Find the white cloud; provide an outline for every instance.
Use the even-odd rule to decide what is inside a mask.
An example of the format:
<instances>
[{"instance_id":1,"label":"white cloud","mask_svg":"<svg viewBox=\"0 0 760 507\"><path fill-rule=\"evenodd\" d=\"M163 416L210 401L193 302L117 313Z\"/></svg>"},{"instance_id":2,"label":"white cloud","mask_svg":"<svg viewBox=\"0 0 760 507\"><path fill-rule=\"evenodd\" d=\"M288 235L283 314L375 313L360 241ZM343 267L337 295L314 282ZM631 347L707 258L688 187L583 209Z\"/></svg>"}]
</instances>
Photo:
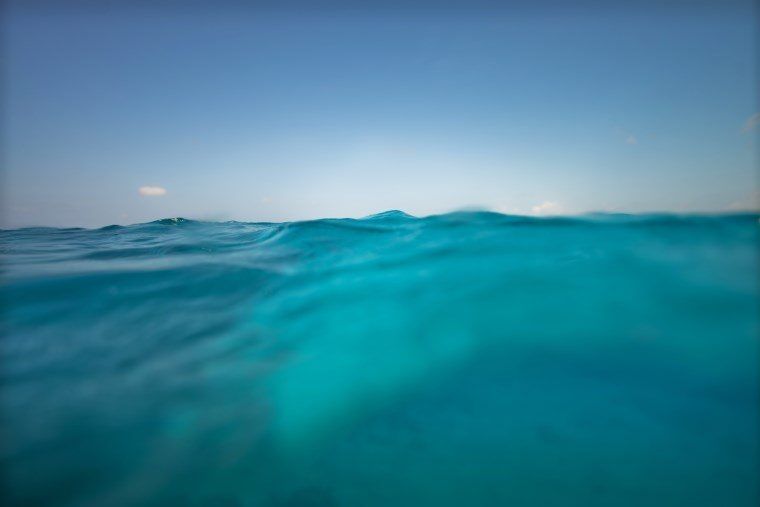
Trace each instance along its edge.
<instances>
[{"instance_id":1,"label":"white cloud","mask_svg":"<svg viewBox=\"0 0 760 507\"><path fill-rule=\"evenodd\" d=\"M146 196L164 196L167 192L165 188L158 186L141 186L138 191L141 195Z\"/></svg>"},{"instance_id":2,"label":"white cloud","mask_svg":"<svg viewBox=\"0 0 760 507\"><path fill-rule=\"evenodd\" d=\"M494 211L503 214L516 215L521 215L521 210L514 206L507 206L506 204L502 204L496 206L491 209Z\"/></svg>"},{"instance_id":3,"label":"white cloud","mask_svg":"<svg viewBox=\"0 0 760 507\"><path fill-rule=\"evenodd\" d=\"M551 215L558 214L560 210L560 206L555 202L546 201L538 205L533 206L531 209L531 213L535 215Z\"/></svg>"},{"instance_id":4,"label":"white cloud","mask_svg":"<svg viewBox=\"0 0 760 507\"><path fill-rule=\"evenodd\" d=\"M733 211L760 211L760 190L749 193L740 199L732 203L728 206L728 210Z\"/></svg>"},{"instance_id":5,"label":"white cloud","mask_svg":"<svg viewBox=\"0 0 760 507\"><path fill-rule=\"evenodd\" d=\"M628 135L628 136L625 141L627 143L625 144L634 145L638 143L638 142L637 138L633 135Z\"/></svg>"},{"instance_id":6,"label":"white cloud","mask_svg":"<svg viewBox=\"0 0 760 507\"><path fill-rule=\"evenodd\" d=\"M760 124L760 112L751 116L746 120L742 129L742 132L745 133L751 130Z\"/></svg>"}]
</instances>

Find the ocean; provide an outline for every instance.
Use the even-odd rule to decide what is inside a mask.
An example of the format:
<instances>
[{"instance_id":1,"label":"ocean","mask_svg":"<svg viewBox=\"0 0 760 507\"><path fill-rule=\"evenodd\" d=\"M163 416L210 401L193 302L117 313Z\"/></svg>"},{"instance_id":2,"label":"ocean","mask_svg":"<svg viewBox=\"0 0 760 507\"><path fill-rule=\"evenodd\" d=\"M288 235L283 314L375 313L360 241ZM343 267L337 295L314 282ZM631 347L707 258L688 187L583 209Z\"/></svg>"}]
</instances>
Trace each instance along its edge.
<instances>
[{"instance_id":1,"label":"ocean","mask_svg":"<svg viewBox=\"0 0 760 507\"><path fill-rule=\"evenodd\" d=\"M285 223L202 222L177 218L136 225L85 229L32 228L1 231L0 462L2 505L15 506L428 506L757 506L760 502L759 382L760 326L759 215L600 214L547 218L464 212L417 218L395 210L361 219L330 219Z\"/></svg>"}]
</instances>

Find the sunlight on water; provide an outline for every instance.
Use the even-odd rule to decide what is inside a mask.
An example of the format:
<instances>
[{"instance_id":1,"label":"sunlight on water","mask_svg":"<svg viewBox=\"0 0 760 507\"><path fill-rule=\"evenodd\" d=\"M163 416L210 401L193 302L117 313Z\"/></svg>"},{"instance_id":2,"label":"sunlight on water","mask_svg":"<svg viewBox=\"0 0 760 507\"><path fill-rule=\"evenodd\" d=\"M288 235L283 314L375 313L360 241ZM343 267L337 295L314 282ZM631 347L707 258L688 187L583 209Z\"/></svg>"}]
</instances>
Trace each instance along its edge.
<instances>
[{"instance_id":1,"label":"sunlight on water","mask_svg":"<svg viewBox=\"0 0 760 507\"><path fill-rule=\"evenodd\" d=\"M280 224L208 223L179 219L97 230L36 228L1 232L3 253L2 428L2 459L9 505L261 505L266 506L559 505L756 505L758 500L758 216L599 215L541 219L472 211L417 219L396 211L357 220L336 219Z\"/></svg>"}]
</instances>

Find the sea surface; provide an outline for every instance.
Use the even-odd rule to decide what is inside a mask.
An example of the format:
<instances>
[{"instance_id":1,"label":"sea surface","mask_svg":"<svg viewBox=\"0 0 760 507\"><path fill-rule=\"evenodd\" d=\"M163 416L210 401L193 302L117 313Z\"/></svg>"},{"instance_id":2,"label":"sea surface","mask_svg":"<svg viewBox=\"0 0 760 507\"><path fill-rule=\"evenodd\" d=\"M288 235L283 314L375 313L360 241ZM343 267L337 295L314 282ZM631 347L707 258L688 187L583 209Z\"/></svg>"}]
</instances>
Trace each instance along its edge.
<instances>
[{"instance_id":1,"label":"sea surface","mask_svg":"<svg viewBox=\"0 0 760 507\"><path fill-rule=\"evenodd\" d=\"M760 314L758 255L760 226L758 215L590 215L578 217L535 218L467 211L418 219L397 211L360 219L329 219L288 223L216 223L177 219L91 230L40 228L0 231L2 254L0 368L0 504L11 506L260 506L264 507L407 506L757 506L760 502L759 406Z\"/></svg>"}]
</instances>

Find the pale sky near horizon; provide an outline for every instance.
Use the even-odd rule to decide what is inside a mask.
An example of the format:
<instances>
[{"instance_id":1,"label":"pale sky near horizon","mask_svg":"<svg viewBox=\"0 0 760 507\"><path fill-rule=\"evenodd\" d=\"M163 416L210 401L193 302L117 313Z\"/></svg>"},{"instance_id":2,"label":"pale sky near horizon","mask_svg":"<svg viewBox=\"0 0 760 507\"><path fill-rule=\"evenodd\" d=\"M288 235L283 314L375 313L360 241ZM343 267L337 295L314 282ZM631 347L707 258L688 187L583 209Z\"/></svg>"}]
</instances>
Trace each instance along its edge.
<instances>
[{"instance_id":1,"label":"pale sky near horizon","mask_svg":"<svg viewBox=\"0 0 760 507\"><path fill-rule=\"evenodd\" d=\"M458 3L350 4L311 8L252 6L238 2L75 2L68 3L9 1L4 17L3 228L36 225L91 227L141 222L168 217L270 221L365 215L395 208L420 216L465 208L482 208L517 214L581 213L595 211L730 211L757 207L758 87L756 70L758 13L752 1L534 2Z\"/></svg>"}]
</instances>

